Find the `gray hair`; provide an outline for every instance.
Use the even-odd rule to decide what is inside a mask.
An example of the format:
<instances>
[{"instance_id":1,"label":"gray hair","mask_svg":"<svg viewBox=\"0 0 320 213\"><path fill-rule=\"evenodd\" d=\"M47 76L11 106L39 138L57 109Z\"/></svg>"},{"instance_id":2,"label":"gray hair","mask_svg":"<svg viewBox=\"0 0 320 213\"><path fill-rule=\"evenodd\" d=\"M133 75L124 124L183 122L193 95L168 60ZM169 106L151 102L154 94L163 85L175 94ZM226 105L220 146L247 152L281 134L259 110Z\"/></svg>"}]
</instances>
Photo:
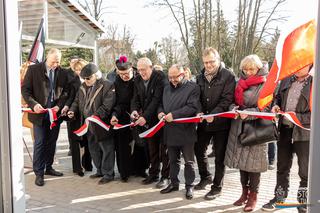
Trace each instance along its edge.
<instances>
[{"instance_id":1,"label":"gray hair","mask_svg":"<svg viewBox=\"0 0 320 213\"><path fill-rule=\"evenodd\" d=\"M47 58L49 55L56 55L60 57L61 57L62 54L60 50L56 48L50 48L47 54Z\"/></svg>"},{"instance_id":2,"label":"gray hair","mask_svg":"<svg viewBox=\"0 0 320 213\"><path fill-rule=\"evenodd\" d=\"M137 61L138 65L140 62L140 64L144 64L148 66L151 66L152 68L152 63L150 59L146 57L145 57L138 59L138 63Z\"/></svg>"},{"instance_id":3,"label":"gray hair","mask_svg":"<svg viewBox=\"0 0 320 213\"><path fill-rule=\"evenodd\" d=\"M97 79L98 80L102 78L102 73L99 69L95 74Z\"/></svg>"}]
</instances>

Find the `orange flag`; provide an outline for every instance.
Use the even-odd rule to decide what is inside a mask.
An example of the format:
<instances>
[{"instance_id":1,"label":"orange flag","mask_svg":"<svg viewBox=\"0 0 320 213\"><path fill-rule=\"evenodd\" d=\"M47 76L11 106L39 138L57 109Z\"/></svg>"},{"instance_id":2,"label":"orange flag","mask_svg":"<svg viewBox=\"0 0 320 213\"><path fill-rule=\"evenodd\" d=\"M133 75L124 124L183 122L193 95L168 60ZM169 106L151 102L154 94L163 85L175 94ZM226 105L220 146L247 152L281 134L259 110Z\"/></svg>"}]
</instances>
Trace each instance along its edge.
<instances>
[{"instance_id":1,"label":"orange flag","mask_svg":"<svg viewBox=\"0 0 320 213\"><path fill-rule=\"evenodd\" d=\"M258 107L262 109L269 105L273 99L273 94L276 87L279 81L295 73L301 69L313 63L314 61L315 46L316 30L316 25L315 20L312 20L296 28L286 36L280 36L278 43L277 42L276 55L273 64L267 77L267 79L260 93L258 101Z\"/></svg>"}]
</instances>

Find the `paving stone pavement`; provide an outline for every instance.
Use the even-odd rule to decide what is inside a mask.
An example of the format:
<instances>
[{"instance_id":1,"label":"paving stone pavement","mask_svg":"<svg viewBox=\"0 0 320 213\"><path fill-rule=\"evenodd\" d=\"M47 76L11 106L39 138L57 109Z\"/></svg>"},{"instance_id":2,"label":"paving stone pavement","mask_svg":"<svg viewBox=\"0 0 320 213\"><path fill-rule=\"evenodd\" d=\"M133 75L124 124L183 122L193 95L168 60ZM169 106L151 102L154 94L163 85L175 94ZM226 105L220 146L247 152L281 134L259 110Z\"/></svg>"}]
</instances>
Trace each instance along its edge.
<instances>
[{"instance_id":1,"label":"paving stone pavement","mask_svg":"<svg viewBox=\"0 0 320 213\"><path fill-rule=\"evenodd\" d=\"M63 124L60 131L54 165L54 168L64 173L64 177L57 177L45 176L45 186L39 187L34 184L35 175L30 171L31 161L26 148L24 148L25 168L25 182L27 199L26 202L26 212L65 213L81 212L96 213L105 212L110 213L116 212L125 213L160 212L179 213L194 212L198 213L203 212L228 212L232 213L241 212L243 207L236 207L231 204L240 197L241 189L240 180L238 170L232 169L227 169L224 181L223 194L213 201L207 201L203 199L204 195L211 189L208 185L206 190L195 191L193 200L186 200L184 196L185 191L184 189L183 166L181 167L180 176L181 183L179 191L164 195L160 194L158 189L153 185L141 185L142 178L131 177L128 183L123 183L119 181L119 175L116 170L116 180L104 185L97 185L98 180L94 180L89 178L90 173L85 173L85 177L80 177L72 173L71 157L67 156L68 148L67 134L65 125ZM263 212L260 207L272 197L275 184L276 170L270 170L262 174L261 181L260 192L258 196L258 203L254 212ZM295 158L290 178L291 189L288 199L294 203L299 181L297 169L297 163ZM23 132L28 149L32 153L32 142L29 129L24 129ZM210 166L210 170L214 172L214 158L209 158ZM277 210L277 212L297 212L296 209ZM197 177L195 183L199 182L199 176L196 170ZM208 151L212 151L210 147Z\"/></svg>"}]
</instances>

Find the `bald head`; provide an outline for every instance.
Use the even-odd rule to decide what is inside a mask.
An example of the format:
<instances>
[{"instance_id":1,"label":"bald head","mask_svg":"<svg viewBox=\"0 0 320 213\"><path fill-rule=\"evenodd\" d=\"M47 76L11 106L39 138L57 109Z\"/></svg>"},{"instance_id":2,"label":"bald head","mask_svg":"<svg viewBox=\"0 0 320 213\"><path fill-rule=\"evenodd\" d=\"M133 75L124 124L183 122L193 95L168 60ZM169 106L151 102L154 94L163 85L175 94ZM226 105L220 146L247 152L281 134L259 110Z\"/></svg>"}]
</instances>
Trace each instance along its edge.
<instances>
[{"instance_id":1,"label":"bald head","mask_svg":"<svg viewBox=\"0 0 320 213\"><path fill-rule=\"evenodd\" d=\"M169 68L168 75L169 80L171 84L175 87L177 87L178 84L181 83L184 78L184 70L182 66L175 64L173 65Z\"/></svg>"}]
</instances>

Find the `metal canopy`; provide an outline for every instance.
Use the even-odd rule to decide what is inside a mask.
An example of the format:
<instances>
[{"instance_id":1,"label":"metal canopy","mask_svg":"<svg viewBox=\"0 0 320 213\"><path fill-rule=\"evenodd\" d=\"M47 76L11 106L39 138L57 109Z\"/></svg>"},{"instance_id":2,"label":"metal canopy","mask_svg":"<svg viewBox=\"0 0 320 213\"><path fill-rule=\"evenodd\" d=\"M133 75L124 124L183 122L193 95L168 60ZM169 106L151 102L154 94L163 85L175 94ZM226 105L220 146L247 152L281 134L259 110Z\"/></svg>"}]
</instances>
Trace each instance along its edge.
<instances>
[{"instance_id":1,"label":"metal canopy","mask_svg":"<svg viewBox=\"0 0 320 213\"><path fill-rule=\"evenodd\" d=\"M45 15L46 19L45 20L47 26L46 35L46 44L69 47L78 47L94 49L96 37L105 31L102 25L100 24L75 1L71 0L20 0L18 3L18 9L19 19L22 23L22 44L29 46L32 42L37 31L41 18ZM79 36L84 33L84 36L79 40Z\"/></svg>"}]
</instances>

